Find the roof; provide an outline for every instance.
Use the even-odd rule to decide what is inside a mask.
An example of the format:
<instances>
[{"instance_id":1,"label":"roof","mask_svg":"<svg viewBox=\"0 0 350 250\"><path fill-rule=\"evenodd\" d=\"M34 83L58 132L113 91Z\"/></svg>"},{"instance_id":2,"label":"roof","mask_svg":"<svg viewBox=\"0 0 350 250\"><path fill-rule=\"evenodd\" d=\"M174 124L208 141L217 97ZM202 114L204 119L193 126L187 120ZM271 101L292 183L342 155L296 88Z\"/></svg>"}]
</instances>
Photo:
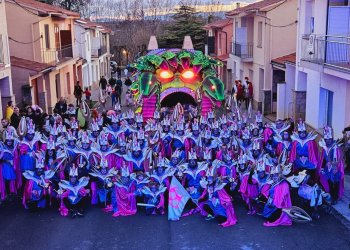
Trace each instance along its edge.
<instances>
[{"instance_id":1,"label":"roof","mask_svg":"<svg viewBox=\"0 0 350 250\"><path fill-rule=\"evenodd\" d=\"M291 53L293 54L286 55L272 60L271 63L282 65L286 65L284 64L289 63L295 64L296 62L296 53Z\"/></svg>"},{"instance_id":2,"label":"roof","mask_svg":"<svg viewBox=\"0 0 350 250\"><path fill-rule=\"evenodd\" d=\"M85 28L96 29L100 29L102 33L103 32L106 33L110 33L113 31L109 28L104 26L99 23L97 23L93 22L88 19L78 19L74 21Z\"/></svg>"},{"instance_id":3,"label":"roof","mask_svg":"<svg viewBox=\"0 0 350 250\"><path fill-rule=\"evenodd\" d=\"M25 8L31 9L48 14L57 14L64 15L70 17L79 18L80 14L75 12L64 9L59 7L33 0L6 0L8 1L21 6L22 8L27 9Z\"/></svg>"},{"instance_id":4,"label":"roof","mask_svg":"<svg viewBox=\"0 0 350 250\"><path fill-rule=\"evenodd\" d=\"M229 54L224 54L219 56L215 56L213 57L219 60L224 61L228 59L229 58Z\"/></svg>"},{"instance_id":5,"label":"roof","mask_svg":"<svg viewBox=\"0 0 350 250\"><path fill-rule=\"evenodd\" d=\"M34 71L38 73L44 71L44 70L52 67L51 65L43 63L33 61L12 56L10 57L11 65L12 66L22 68Z\"/></svg>"},{"instance_id":6,"label":"roof","mask_svg":"<svg viewBox=\"0 0 350 250\"><path fill-rule=\"evenodd\" d=\"M232 24L232 19L221 19L216 21L215 21L211 23L209 23L202 27L205 29L222 28L230 24Z\"/></svg>"},{"instance_id":7,"label":"roof","mask_svg":"<svg viewBox=\"0 0 350 250\"><path fill-rule=\"evenodd\" d=\"M244 12L257 10L261 10L272 5L276 4L280 2L285 2L285 0L264 0L242 7L238 8L226 13L226 16L232 16L237 15Z\"/></svg>"}]
</instances>

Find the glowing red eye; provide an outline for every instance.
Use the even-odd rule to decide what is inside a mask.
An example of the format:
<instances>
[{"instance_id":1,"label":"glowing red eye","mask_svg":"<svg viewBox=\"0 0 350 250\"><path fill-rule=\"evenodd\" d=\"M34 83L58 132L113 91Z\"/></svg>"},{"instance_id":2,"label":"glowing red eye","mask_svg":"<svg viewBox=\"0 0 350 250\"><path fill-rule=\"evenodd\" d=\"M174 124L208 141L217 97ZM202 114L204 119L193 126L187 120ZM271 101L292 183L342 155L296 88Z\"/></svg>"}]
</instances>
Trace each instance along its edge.
<instances>
[{"instance_id":1,"label":"glowing red eye","mask_svg":"<svg viewBox=\"0 0 350 250\"><path fill-rule=\"evenodd\" d=\"M215 90L216 88L215 84L214 86L213 84L211 87L212 90Z\"/></svg>"},{"instance_id":2,"label":"glowing red eye","mask_svg":"<svg viewBox=\"0 0 350 250\"><path fill-rule=\"evenodd\" d=\"M186 70L182 72L181 76L186 79L190 79L194 78L195 75L193 71L191 70Z\"/></svg>"},{"instance_id":3,"label":"glowing red eye","mask_svg":"<svg viewBox=\"0 0 350 250\"><path fill-rule=\"evenodd\" d=\"M172 71L166 70L162 70L159 75L161 77L159 78L165 79L169 79L173 77L174 75Z\"/></svg>"}]
</instances>

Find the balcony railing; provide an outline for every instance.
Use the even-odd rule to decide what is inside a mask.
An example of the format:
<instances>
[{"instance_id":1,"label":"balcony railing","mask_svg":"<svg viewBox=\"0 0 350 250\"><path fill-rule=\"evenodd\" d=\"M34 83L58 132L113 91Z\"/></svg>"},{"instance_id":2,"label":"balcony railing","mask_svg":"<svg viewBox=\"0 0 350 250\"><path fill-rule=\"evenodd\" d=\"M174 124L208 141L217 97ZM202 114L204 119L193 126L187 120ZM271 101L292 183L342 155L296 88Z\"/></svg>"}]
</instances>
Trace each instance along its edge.
<instances>
[{"instance_id":1,"label":"balcony railing","mask_svg":"<svg viewBox=\"0 0 350 250\"><path fill-rule=\"evenodd\" d=\"M309 37L304 37L302 40L302 53L301 60L322 65L329 66L343 70L350 70L350 37L334 36L321 36L319 37L313 36L311 42Z\"/></svg>"},{"instance_id":2,"label":"balcony railing","mask_svg":"<svg viewBox=\"0 0 350 250\"><path fill-rule=\"evenodd\" d=\"M68 45L68 46L61 47L61 49L51 49L43 50L42 53L43 58L43 62L48 64L55 65L61 63L70 59L73 58L73 52L72 45Z\"/></svg>"},{"instance_id":3,"label":"balcony railing","mask_svg":"<svg viewBox=\"0 0 350 250\"><path fill-rule=\"evenodd\" d=\"M232 43L232 54L237 56L243 59L252 59L253 57L253 45L252 43L244 44L236 43Z\"/></svg>"},{"instance_id":4,"label":"balcony railing","mask_svg":"<svg viewBox=\"0 0 350 250\"><path fill-rule=\"evenodd\" d=\"M106 46L102 46L98 49L92 49L91 55L94 57L99 57L107 53L107 48Z\"/></svg>"}]
</instances>

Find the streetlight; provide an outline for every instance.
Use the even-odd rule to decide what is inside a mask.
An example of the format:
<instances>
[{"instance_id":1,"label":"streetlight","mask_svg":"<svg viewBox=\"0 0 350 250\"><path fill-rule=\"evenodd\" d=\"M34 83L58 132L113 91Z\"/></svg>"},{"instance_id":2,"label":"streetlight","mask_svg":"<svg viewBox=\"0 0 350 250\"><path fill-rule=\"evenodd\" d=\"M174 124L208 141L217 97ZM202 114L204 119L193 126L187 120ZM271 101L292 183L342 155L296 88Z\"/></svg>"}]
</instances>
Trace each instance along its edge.
<instances>
[{"instance_id":1,"label":"streetlight","mask_svg":"<svg viewBox=\"0 0 350 250\"><path fill-rule=\"evenodd\" d=\"M122 53L124 53L122 54L126 56L126 61L127 63L126 64L128 65L128 54L129 54L127 50L125 49L123 49Z\"/></svg>"}]
</instances>

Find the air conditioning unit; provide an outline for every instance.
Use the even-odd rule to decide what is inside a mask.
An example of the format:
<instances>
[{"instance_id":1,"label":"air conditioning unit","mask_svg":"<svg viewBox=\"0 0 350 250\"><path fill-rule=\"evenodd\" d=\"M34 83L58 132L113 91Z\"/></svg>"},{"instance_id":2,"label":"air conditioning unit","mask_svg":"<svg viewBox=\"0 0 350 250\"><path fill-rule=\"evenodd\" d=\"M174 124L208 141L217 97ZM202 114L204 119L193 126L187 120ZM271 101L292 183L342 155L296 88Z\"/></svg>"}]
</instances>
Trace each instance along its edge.
<instances>
[{"instance_id":1,"label":"air conditioning unit","mask_svg":"<svg viewBox=\"0 0 350 250\"><path fill-rule=\"evenodd\" d=\"M311 34L309 37L309 43L308 41L307 51L309 55L311 55L315 54L315 41L316 37L315 34Z\"/></svg>"}]
</instances>

